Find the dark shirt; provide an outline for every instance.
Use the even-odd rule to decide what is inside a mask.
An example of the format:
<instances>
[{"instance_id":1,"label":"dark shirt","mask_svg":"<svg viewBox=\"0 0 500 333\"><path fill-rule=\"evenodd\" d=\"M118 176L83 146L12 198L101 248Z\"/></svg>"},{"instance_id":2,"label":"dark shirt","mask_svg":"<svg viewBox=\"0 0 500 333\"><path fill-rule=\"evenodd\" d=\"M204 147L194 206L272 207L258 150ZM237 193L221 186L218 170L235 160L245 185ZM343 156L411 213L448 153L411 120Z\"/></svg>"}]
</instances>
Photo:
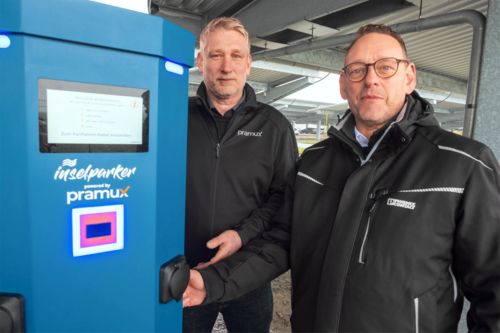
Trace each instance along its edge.
<instances>
[{"instance_id":1,"label":"dark shirt","mask_svg":"<svg viewBox=\"0 0 500 333\"><path fill-rule=\"evenodd\" d=\"M229 126L230 121L235 113L242 109L244 106L246 99L245 93L243 91L243 95L239 102L232 108L226 112L222 115L220 114L207 96L206 101L207 105L209 105L211 112L213 118L216 125L217 131L218 140L221 141Z\"/></svg>"}]
</instances>

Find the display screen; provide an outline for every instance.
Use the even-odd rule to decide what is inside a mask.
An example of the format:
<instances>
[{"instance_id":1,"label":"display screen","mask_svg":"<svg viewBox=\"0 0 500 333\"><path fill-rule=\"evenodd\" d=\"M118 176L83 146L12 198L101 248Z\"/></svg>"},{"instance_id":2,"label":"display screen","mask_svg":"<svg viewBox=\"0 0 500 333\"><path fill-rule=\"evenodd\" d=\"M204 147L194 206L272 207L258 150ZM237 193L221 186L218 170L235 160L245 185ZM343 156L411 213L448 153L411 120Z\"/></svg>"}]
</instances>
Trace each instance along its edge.
<instances>
[{"instance_id":1,"label":"display screen","mask_svg":"<svg viewBox=\"0 0 500 333\"><path fill-rule=\"evenodd\" d=\"M45 153L70 152L143 152L148 151L149 114L149 90L143 89L42 79L39 82L39 117L40 151Z\"/></svg>"}]
</instances>

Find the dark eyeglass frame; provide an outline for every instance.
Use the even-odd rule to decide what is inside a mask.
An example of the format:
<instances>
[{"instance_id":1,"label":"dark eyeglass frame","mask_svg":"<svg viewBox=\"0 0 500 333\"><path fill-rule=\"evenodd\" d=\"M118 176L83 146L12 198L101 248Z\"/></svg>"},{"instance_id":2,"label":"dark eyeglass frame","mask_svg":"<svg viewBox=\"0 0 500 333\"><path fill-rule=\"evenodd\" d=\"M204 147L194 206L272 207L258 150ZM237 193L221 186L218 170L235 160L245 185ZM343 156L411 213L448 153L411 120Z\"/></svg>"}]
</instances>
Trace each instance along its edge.
<instances>
[{"instance_id":1,"label":"dark eyeglass frame","mask_svg":"<svg viewBox=\"0 0 500 333\"><path fill-rule=\"evenodd\" d=\"M368 63L356 62L351 63L342 68L342 70L349 81L354 82L359 82L365 79L368 72L369 65L370 66L372 66L374 70L378 77L385 79L392 77L398 72L399 68L399 64L402 62L409 64L411 60L405 59L400 59L393 57L385 57L387 58L382 58L372 63ZM389 59L397 61L396 62L396 69L393 74L386 76L381 75L377 70L376 64L380 62L380 61L389 60ZM365 69L365 73L364 74L361 78L357 80L353 80L350 76L349 72L346 70L353 65L363 65Z\"/></svg>"}]
</instances>

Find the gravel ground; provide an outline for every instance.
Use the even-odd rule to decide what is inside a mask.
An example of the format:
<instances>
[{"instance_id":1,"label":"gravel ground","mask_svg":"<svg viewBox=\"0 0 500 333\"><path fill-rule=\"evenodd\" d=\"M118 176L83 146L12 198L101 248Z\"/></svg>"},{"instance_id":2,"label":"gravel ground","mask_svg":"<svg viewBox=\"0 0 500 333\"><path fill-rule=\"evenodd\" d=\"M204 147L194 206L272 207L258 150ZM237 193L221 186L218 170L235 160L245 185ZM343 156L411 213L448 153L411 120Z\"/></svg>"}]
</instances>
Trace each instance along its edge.
<instances>
[{"instance_id":1,"label":"gravel ground","mask_svg":"<svg viewBox=\"0 0 500 333\"><path fill-rule=\"evenodd\" d=\"M276 333L287 333L291 332L290 318L291 314L291 284L290 271L286 272L272 282L273 295L274 303L274 307L273 320L271 324L271 332Z\"/></svg>"},{"instance_id":2,"label":"gravel ground","mask_svg":"<svg viewBox=\"0 0 500 333\"><path fill-rule=\"evenodd\" d=\"M273 281L272 283L274 306L273 320L271 324L271 333L291 333L291 328L289 319L291 314L291 303L290 299L291 285L291 281L289 271L288 271ZM227 333L222 317L220 314L213 329L213 333Z\"/></svg>"}]
</instances>

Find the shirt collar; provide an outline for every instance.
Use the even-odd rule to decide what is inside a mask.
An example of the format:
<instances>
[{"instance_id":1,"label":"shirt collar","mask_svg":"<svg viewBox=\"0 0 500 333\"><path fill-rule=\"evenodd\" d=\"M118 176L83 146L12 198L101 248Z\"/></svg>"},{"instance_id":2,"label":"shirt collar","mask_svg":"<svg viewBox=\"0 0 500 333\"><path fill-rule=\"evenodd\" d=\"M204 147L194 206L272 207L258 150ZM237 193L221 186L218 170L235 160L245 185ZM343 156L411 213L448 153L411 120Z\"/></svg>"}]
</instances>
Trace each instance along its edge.
<instances>
[{"instance_id":1,"label":"shirt collar","mask_svg":"<svg viewBox=\"0 0 500 333\"><path fill-rule=\"evenodd\" d=\"M354 126L354 134L355 138L361 147L368 147L369 141L369 139L362 134L357 128L358 127Z\"/></svg>"},{"instance_id":2,"label":"shirt collar","mask_svg":"<svg viewBox=\"0 0 500 333\"><path fill-rule=\"evenodd\" d=\"M364 148L369 146L369 142L370 140L363 135L357 128L358 127L354 126L354 135L356 140L360 145L360 146ZM406 112L407 106L407 102L406 102L399 113L398 114L393 122L394 123L400 122L404 117Z\"/></svg>"},{"instance_id":3,"label":"shirt collar","mask_svg":"<svg viewBox=\"0 0 500 333\"><path fill-rule=\"evenodd\" d=\"M246 95L245 90L243 90L243 94L240 100L229 110L228 111L236 112L240 110L246 100ZM208 96L208 94L206 94L206 102L210 109L212 111L218 114L218 112L214 105Z\"/></svg>"}]
</instances>

